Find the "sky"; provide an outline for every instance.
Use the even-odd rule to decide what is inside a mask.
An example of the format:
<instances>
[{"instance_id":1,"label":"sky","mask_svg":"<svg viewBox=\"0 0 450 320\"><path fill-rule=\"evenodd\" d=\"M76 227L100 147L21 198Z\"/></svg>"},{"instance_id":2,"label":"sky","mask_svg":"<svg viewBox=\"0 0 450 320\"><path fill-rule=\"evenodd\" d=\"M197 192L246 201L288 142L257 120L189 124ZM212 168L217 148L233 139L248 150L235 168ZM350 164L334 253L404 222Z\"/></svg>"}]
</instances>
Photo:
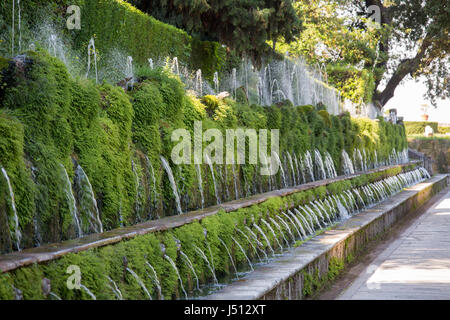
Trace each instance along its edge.
<instances>
[{"instance_id":1,"label":"sky","mask_svg":"<svg viewBox=\"0 0 450 320\"><path fill-rule=\"evenodd\" d=\"M404 121L421 121L421 116L422 112L420 108L422 104L427 104L430 106L429 111L429 117L428 121L444 123L450 123L450 99L442 100L438 100L438 107L434 108L429 101L425 100L423 96L427 89L423 80L418 82L412 79L406 80L400 85L397 88L392 99L386 104L385 109L397 108L397 116L404 117Z\"/></svg>"}]
</instances>

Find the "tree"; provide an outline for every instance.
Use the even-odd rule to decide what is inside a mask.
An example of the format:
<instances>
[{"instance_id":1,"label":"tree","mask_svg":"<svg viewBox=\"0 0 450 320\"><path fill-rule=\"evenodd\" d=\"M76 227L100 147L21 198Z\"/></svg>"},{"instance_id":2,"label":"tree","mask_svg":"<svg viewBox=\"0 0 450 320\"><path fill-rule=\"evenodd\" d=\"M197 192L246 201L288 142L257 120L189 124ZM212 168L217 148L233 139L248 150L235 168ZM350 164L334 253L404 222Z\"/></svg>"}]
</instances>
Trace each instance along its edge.
<instances>
[{"instance_id":1,"label":"tree","mask_svg":"<svg viewBox=\"0 0 450 320\"><path fill-rule=\"evenodd\" d=\"M389 27L390 31L382 40L380 44L380 51L388 58L379 62L377 66L386 69L386 87L379 91L381 81L377 79L374 98L379 107L383 107L394 95L395 90L402 80L409 75L415 78L419 76L425 76L427 80L428 90L427 96L434 105L437 97L446 98L450 97L449 70L450 72L450 5L447 1L435 0L393 0L389 1L374 0L356 1L356 3L366 10L372 5L381 9L381 24ZM402 47L413 54L398 54L398 47Z\"/></svg>"},{"instance_id":2,"label":"tree","mask_svg":"<svg viewBox=\"0 0 450 320\"><path fill-rule=\"evenodd\" d=\"M300 31L301 25L300 19L293 8L291 0L213 0L209 1L203 0L130 0L134 5L158 19L184 29L189 33L204 40L217 41L228 46L239 54L245 54L255 60L259 60L264 52L267 51L267 40L275 41L281 36L288 41L294 39L294 35Z\"/></svg>"},{"instance_id":3,"label":"tree","mask_svg":"<svg viewBox=\"0 0 450 320\"><path fill-rule=\"evenodd\" d=\"M287 50L291 53L303 56L311 63L325 63L329 66L338 65L341 70L356 68L372 73L374 84L370 86L372 100L380 109L392 98L397 87L408 76L416 77L426 76L428 87L427 96L434 105L437 98L446 98L450 96L449 72L450 65L449 61L450 45L449 37L450 23L450 5L448 1L430 0L299 0L295 7L298 14L302 16L304 29L297 39L289 45L280 45L278 50ZM373 22L373 11L380 11L380 20ZM348 82L341 81L345 86L348 90Z\"/></svg>"}]
</instances>

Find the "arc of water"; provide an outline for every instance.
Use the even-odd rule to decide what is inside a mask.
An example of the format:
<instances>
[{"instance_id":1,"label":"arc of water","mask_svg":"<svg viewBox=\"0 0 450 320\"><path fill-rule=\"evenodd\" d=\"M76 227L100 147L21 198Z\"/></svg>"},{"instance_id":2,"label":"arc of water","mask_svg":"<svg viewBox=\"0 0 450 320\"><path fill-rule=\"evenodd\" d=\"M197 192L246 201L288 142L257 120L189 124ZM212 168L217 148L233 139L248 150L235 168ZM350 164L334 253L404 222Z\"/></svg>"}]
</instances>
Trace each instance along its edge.
<instances>
[{"instance_id":1,"label":"arc of water","mask_svg":"<svg viewBox=\"0 0 450 320\"><path fill-rule=\"evenodd\" d=\"M282 251L283 249L283 247L279 241L276 235L276 234L273 229L267 221L263 219L261 219L261 223L262 222L265 224L272 234L273 237L276 241L278 246Z\"/></svg>"},{"instance_id":2,"label":"arc of water","mask_svg":"<svg viewBox=\"0 0 450 320\"><path fill-rule=\"evenodd\" d=\"M283 188L285 188L287 187L287 183L285 173L285 171L283 167L282 163L278 154L274 151L272 151L272 155L276 156L275 157L275 159L278 163L281 173L282 180L283 186Z\"/></svg>"},{"instance_id":3,"label":"arc of water","mask_svg":"<svg viewBox=\"0 0 450 320\"><path fill-rule=\"evenodd\" d=\"M225 248L226 251L229 257L233 267L235 271L236 277L237 278L238 278L238 274L236 266L231 254L227 246L223 240L219 237L218 239Z\"/></svg>"},{"instance_id":4,"label":"arc of water","mask_svg":"<svg viewBox=\"0 0 450 320\"><path fill-rule=\"evenodd\" d=\"M296 215L290 210L288 210L288 214L291 215L291 216L297 224L297 226L301 233L301 238L305 239L307 235L304 229L302 224Z\"/></svg>"},{"instance_id":5,"label":"arc of water","mask_svg":"<svg viewBox=\"0 0 450 320\"><path fill-rule=\"evenodd\" d=\"M82 284L80 284L80 288L84 290L82 291L85 291L92 299L93 300L97 300L96 296L85 286Z\"/></svg>"},{"instance_id":6,"label":"arc of water","mask_svg":"<svg viewBox=\"0 0 450 320\"><path fill-rule=\"evenodd\" d=\"M192 263L188 256L184 253L185 252L180 251L181 256L185 259L186 264L192 272L196 280L197 290L200 290L199 283L199 279Z\"/></svg>"},{"instance_id":7,"label":"arc of water","mask_svg":"<svg viewBox=\"0 0 450 320\"><path fill-rule=\"evenodd\" d=\"M286 229L288 232L288 233L293 241L295 242L295 237L290 228L288 223L283 219L279 216L277 215L276 217Z\"/></svg>"},{"instance_id":8,"label":"arc of water","mask_svg":"<svg viewBox=\"0 0 450 320\"><path fill-rule=\"evenodd\" d=\"M234 186L235 194L235 199L238 200L239 198L239 196L237 184L237 179L236 175L235 166L233 162L231 165L233 177Z\"/></svg>"},{"instance_id":9,"label":"arc of water","mask_svg":"<svg viewBox=\"0 0 450 320\"><path fill-rule=\"evenodd\" d=\"M300 238L302 238L302 235L299 229L294 221L291 217L284 212L281 212L282 215L289 221L292 226L294 226L295 229Z\"/></svg>"},{"instance_id":10,"label":"arc of water","mask_svg":"<svg viewBox=\"0 0 450 320\"><path fill-rule=\"evenodd\" d=\"M202 72L201 69L199 69L196 71L196 75L195 88L196 92L199 93L200 96L202 96L203 90Z\"/></svg>"},{"instance_id":11,"label":"arc of water","mask_svg":"<svg viewBox=\"0 0 450 320\"><path fill-rule=\"evenodd\" d=\"M181 276L177 267L175 263L169 256L165 255L164 254L164 258L167 260L168 260L172 267L175 271L178 277L180 284L180 286L184 294L186 299L188 299L188 297L183 285L183 280L182 282Z\"/></svg>"},{"instance_id":12,"label":"arc of water","mask_svg":"<svg viewBox=\"0 0 450 320\"><path fill-rule=\"evenodd\" d=\"M269 217L269 219L275 226L281 235L284 241L289 248L290 246L289 242L285 236L285 235L280 225L271 217Z\"/></svg>"},{"instance_id":13,"label":"arc of water","mask_svg":"<svg viewBox=\"0 0 450 320\"><path fill-rule=\"evenodd\" d=\"M152 280L156 286L157 288L160 299L163 300L164 298L164 296L162 294L162 289L159 279L158 281L158 276L155 269L154 268L148 261L145 261L145 263L149 268L152 272L152 275L148 274L148 275Z\"/></svg>"},{"instance_id":14,"label":"arc of water","mask_svg":"<svg viewBox=\"0 0 450 320\"><path fill-rule=\"evenodd\" d=\"M163 167L165 170L168 176L172 189L175 198L178 214L183 214L182 208L181 207L181 203L176 183L173 174L172 170L167 160L161 155L160 157Z\"/></svg>"},{"instance_id":15,"label":"arc of water","mask_svg":"<svg viewBox=\"0 0 450 320\"><path fill-rule=\"evenodd\" d=\"M118 300L123 300L123 296L115 281L108 276L107 275L107 279L108 279L110 283L110 287Z\"/></svg>"},{"instance_id":16,"label":"arc of water","mask_svg":"<svg viewBox=\"0 0 450 320\"><path fill-rule=\"evenodd\" d=\"M0 167L3 175L7 183L8 188L10 197L11 207L13 211L13 227L14 229L13 238L15 241L16 247L19 252L21 250L20 246L21 238L22 240L22 235L20 229L18 216L16 207L15 202L15 198L14 194L9 177L6 171L3 167Z\"/></svg>"},{"instance_id":17,"label":"arc of water","mask_svg":"<svg viewBox=\"0 0 450 320\"><path fill-rule=\"evenodd\" d=\"M310 221L308 221L302 213L296 208L294 208L294 212L298 215L296 216L300 217L300 218L307 229L310 235L313 234L314 234L314 225L313 225L311 217L307 213L305 210L300 207L299 207L306 215Z\"/></svg>"},{"instance_id":18,"label":"arc of water","mask_svg":"<svg viewBox=\"0 0 450 320\"><path fill-rule=\"evenodd\" d=\"M195 164L197 175L198 185L201 198L201 208L204 208L204 200L203 185L201 173L201 169L199 164Z\"/></svg>"},{"instance_id":19,"label":"arc of water","mask_svg":"<svg viewBox=\"0 0 450 320\"><path fill-rule=\"evenodd\" d=\"M210 263L208 259L204 253L198 246L194 245L194 249L206 263L208 268L210 271L213 277L214 283L218 284L218 280L217 280L215 272Z\"/></svg>"},{"instance_id":20,"label":"arc of water","mask_svg":"<svg viewBox=\"0 0 450 320\"><path fill-rule=\"evenodd\" d=\"M245 257L247 261L249 266L250 266L252 272L254 270L253 265L251 262L251 261L247 255L245 251L239 242L232 236L231 237L232 239L237 245Z\"/></svg>"},{"instance_id":21,"label":"arc of water","mask_svg":"<svg viewBox=\"0 0 450 320\"><path fill-rule=\"evenodd\" d=\"M220 198L218 192L218 190L215 176L214 171L213 165L211 161L211 160L207 154L205 154L205 159L210 169L211 175L213 180L215 196L216 198L217 204L219 204L221 203Z\"/></svg>"},{"instance_id":22,"label":"arc of water","mask_svg":"<svg viewBox=\"0 0 450 320\"><path fill-rule=\"evenodd\" d=\"M152 298L150 294L145 285L138 275L131 269L128 266L126 269L135 279L141 287L147 296L148 296L149 300L152 300Z\"/></svg>"},{"instance_id":23,"label":"arc of water","mask_svg":"<svg viewBox=\"0 0 450 320\"><path fill-rule=\"evenodd\" d=\"M215 72L213 77L214 87L216 94L220 93L219 92L219 81L218 72Z\"/></svg>"},{"instance_id":24,"label":"arc of water","mask_svg":"<svg viewBox=\"0 0 450 320\"><path fill-rule=\"evenodd\" d=\"M153 166L147 155L145 155L145 158L147 163L147 167L150 168L152 179L153 185L154 201L155 205L157 202L158 194L156 184L156 179Z\"/></svg>"},{"instance_id":25,"label":"arc of water","mask_svg":"<svg viewBox=\"0 0 450 320\"><path fill-rule=\"evenodd\" d=\"M293 181L293 185L297 185L296 177L296 173L295 173L293 160L291 154L288 152L286 152L290 166L291 170L292 177Z\"/></svg>"},{"instance_id":26,"label":"arc of water","mask_svg":"<svg viewBox=\"0 0 450 320\"><path fill-rule=\"evenodd\" d=\"M314 168L311 155L309 151L308 150L305 154L304 158L305 160L305 164L311 179L311 181L315 181L314 171L313 168Z\"/></svg>"},{"instance_id":27,"label":"arc of water","mask_svg":"<svg viewBox=\"0 0 450 320\"><path fill-rule=\"evenodd\" d=\"M95 212L94 213L90 210L88 210L92 220L94 220L97 224L96 228L95 226L95 231L98 232L102 233L103 231L103 226L100 218L100 214L98 209L97 202L95 198L92 186L88 177L80 165L78 165L76 170L76 174L79 180L80 180L79 184L81 185L81 180L83 180L86 182L88 189L87 191L92 202L93 207Z\"/></svg>"},{"instance_id":28,"label":"arc of water","mask_svg":"<svg viewBox=\"0 0 450 320\"><path fill-rule=\"evenodd\" d=\"M261 257L260 257L256 248L253 244L248 236L243 231L238 228L236 228L236 232L237 231L244 236L244 237L248 242L249 244L252 248L254 252L260 261L261 262L262 262Z\"/></svg>"},{"instance_id":29,"label":"arc of water","mask_svg":"<svg viewBox=\"0 0 450 320\"><path fill-rule=\"evenodd\" d=\"M256 224L253 224L253 225L256 229L263 237L267 244L269 248L272 253L272 255L275 255L275 253L270 243L270 242L267 237L263 230Z\"/></svg>"},{"instance_id":30,"label":"arc of water","mask_svg":"<svg viewBox=\"0 0 450 320\"><path fill-rule=\"evenodd\" d=\"M301 206L300 208L307 216L311 225L313 230L316 229L314 228L315 224L320 228L322 228L322 227L316 215L305 208L306 204L305 206Z\"/></svg>"},{"instance_id":31,"label":"arc of water","mask_svg":"<svg viewBox=\"0 0 450 320\"><path fill-rule=\"evenodd\" d=\"M313 202L308 203L312 206L312 208L308 206L305 207L309 208L312 212L316 212L321 219L324 225L325 226L326 226L326 222L322 210Z\"/></svg>"},{"instance_id":32,"label":"arc of water","mask_svg":"<svg viewBox=\"0 0 450 320\"><path fill-rule=\"evenodd\" d=\"M318 169L319 176L321 180L327 179L324 167L324 165L322 157L319 151L320 150L315 149L314 152L315 160L315 164Z\"/></svg>"},{"instance_id":33,"label":"arc of water","mask_svg":"<svg viewBox=\"0 0 450 320\"><path fill-rule=\"evenodd\" d=\"M75 226L77 229L77 233L78 237L82 237L83 235L78 215L78 211L76 206L76 202L72 189L72 185L69 178L68 174L65 168L61 163L60 165L63 171L63 175L65 183L65 187L64 189L66 197L68 202L69 208L69 210L73 218Z\"/></svg>"},{"instance_id":34,"label":"arc of water","mask_svg":"<svg viewBox=\"0 0 450 320\"><path fill-rule=\"evenodd\" d=\"M86 76L86 78L88 78L90 70L91 64L91 53L94 57L94 62L96 79L96 83L98 83L98 79L97 62L97 58L95 46L95 42L93 38L91 38L88 45L88 66Z\"/></svg>"},{"instance_id":35,"label":"arc of water","mask_svg":"<svg viewBox=\"0 0 450 320\"><path fill-rule=\"evenodd\" d=\"M52 292L51 292L48 294L54 297L54 298L58 300L62 300L56 293Z\"/></svg>"},{"instance_id":36,"label":"arc of water","mask_svg":"<svg viewBox=\"0 0 450 320\"><path fill-rule=\"evenodd\" d=\"M319 218L320 217L323 222L324 220L324 219L320 212L320 211L316 213L315 211L310 208L307 204L303 207L308 211L309 211L311 215L318 225L320 229L324 228L324 227L320 221Z\"/></svg>"}]
</instances>

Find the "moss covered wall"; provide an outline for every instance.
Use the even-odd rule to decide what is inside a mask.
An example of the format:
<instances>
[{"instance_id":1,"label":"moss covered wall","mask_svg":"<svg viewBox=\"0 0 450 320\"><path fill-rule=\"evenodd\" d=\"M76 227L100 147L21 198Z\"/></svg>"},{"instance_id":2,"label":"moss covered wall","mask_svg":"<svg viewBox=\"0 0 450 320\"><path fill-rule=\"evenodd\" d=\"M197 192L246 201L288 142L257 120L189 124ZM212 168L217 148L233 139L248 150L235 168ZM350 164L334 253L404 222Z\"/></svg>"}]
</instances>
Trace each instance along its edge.
<instances>
[{"instance_id":1,"label":"moss covered wall","mask_svg":"<svg viewBox=\"0 0 450 320\"><path fill-rule=\"evenodd\" d=\"M155 61L177 56L179 61L193 70L202 69L204 77L212 81L213 73L221 70L225 63L225 49L217 43L197 40L182 30L161 22L135 8L124 0L56 0L52 1L42 0L29 0L21 2L21 15L22 21L20 34L22 39L22 52L19 52L19 38L18 9L16 5L15 20L15 39L14 43L15 55L28 50L30 44L41 37L48 37L53 32L60 37L63 44L76 52L71 52L75 61L71 61L86 72L88 44L92 37L95 41L96 52L98 57L99 69L108 69L109 73L114 72L111 64L116 68L125 67L127 56L132 56L135 63L147 66L149 57ZM0 5L0 56L11 56L12 8L12 1L6 1ZM81 8L81 30L67 30L66 22L70 15L66 13L67 7L75 4ZM107 73L99 76L109 79L116 77ZM54 30L61 30L61 34Z\"/></svg>"},{"instance_id":2,"label":"moss covered wall","mask_svg":"<svg viewBox=\"0 0 450 320\"><path fill-rule=\"evenodd\" d=\"M10 61L2 71L3 86L0 90L0 150L0 164L8 171L14 192L20 227L23 235L21 247L30 247L40 243L55 242L76 237L72 206L63 168L67 171L76 201L83 234L95 232L95 212L86 181L77 181L76 171L79 164L89 178L97 204L100 218L105 230L175 214L175 200L169 180L160 163L161 155L170 161L172 148L177 144L170 139L174 129L185 128L192 133L195 119L203 122L203 129L215 128L224 133L228 128L280 129L280 156L285 160L286 152L300 157L307 151L317 149L323 154L329 151L339 172L341 167L341 154L344 149L351 155L355 148L366 149L369 163L377 150L379 160L386 159L393 149L402 150L407 146L403 126L393 125L382 120L353 119L347 114L334 116L310 106L293 107L289 102L275 106L265 107L240 103L228 99L220 100L213 96L196 97L186 92L179 78L164 69L140 68L137 74L139 81L126 93L123 88L106 84L97 85L91 81L70 77L63 63L43 51L28 52L26 57ZM170 162L180 195L183 212L199 208L201 204L195 165L175 166ZM259 176L256 165L241 165L236 167L238 198L269 190L268 176ZM234 192L233 169L230 165L216 165L214 171L221 202L237 198ZM216 204L212 173L206 165L201 165L206 205ZM2 201L11 201L6 193L4 179L0 178L2 189ZM275 178L273 188L282 188L281 172ZM293 185L291 169L286 166L288 184ZM3 206L3 210L10 211L11 203Z\"/></svg>"},{"instance_id":3,"label":"moss covered wall","mask_svg":"<svg viewBox=\"0 0 450 320\"><path fill-rule=\"evenodd\" d=\"M134 237L130 240L124 240L116 244L88 250L78 253L72 253L46 263L36 264L6 273L0 274L0 299L15 299L14 288L20 289L24 299L53 299L53 296L44 297L41 287L42 279L50 279L52 292L63 299L92 299L85 291L69 289L67 283L72 281L67 271L70 266L80 267L81 283L94 293L98 299L116 299L109 276L120 289L124 299L149 299L145 292L136 280L125 268L129 268L138 274L153 298L164 299L184 298L177 275L164 255L168 256L176 263L185 289L191 294L200 294L196 289L196 278L178 249L189 257L201 284L212 283L213 279L212 272L197 250L202 250L212 263L216 275L220 280L233 275L234 270L228 255L224 253L223 242L229 249L231 257L237 266L248 268L246 258L236 243L240 243L250 260L258 260L258 253L269 251L269 246L276 248L278 242L261 220L275 219L279 213L317 199L323 200L328 195L336 195L347 190L415 169L416 165L411 165L389 169L339 182L302 191L282 197L271 198L261 203L230 212L221 211L215 215L176 228ZM151 270L147 263L151 264L160 280L162 297L159 292L158 287L152 279ZM248 227L257 235L257 239L245 236L236 230L246 231ZM268 243L259 235L253 224L258 224L267 235ZM280 239L280 233L277 229L274 235ZM282 226L282 232L287 234L286 226ZM295 229L291 223L290 228Z\"/></svg>"}]
</instances>

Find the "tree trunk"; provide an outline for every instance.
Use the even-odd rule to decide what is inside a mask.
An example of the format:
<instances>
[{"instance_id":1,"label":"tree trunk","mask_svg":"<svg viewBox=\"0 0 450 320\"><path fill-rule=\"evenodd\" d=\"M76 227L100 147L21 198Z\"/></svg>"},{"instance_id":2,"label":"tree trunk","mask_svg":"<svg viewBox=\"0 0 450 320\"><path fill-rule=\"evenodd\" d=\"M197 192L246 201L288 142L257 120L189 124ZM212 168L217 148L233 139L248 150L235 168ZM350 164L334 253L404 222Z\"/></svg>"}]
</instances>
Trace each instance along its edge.
<instances>
[{"instance_id":1,"label":"tree trunk","mask_svg":"<svg viewBox=\"0 0 450 320\"><path fill-rule=\"evenodd\" d=\"M431 39L427 36L423 41L415 57L410 59L406 59L401 62L388 82L385 88L382 92L375 91L373 98L374 102L380 109L385 106L390 99L394 96L395 89L408 74L412 74L417 71L422 62L427 50L431 44Z\"/></svg>"}]
</instances>

